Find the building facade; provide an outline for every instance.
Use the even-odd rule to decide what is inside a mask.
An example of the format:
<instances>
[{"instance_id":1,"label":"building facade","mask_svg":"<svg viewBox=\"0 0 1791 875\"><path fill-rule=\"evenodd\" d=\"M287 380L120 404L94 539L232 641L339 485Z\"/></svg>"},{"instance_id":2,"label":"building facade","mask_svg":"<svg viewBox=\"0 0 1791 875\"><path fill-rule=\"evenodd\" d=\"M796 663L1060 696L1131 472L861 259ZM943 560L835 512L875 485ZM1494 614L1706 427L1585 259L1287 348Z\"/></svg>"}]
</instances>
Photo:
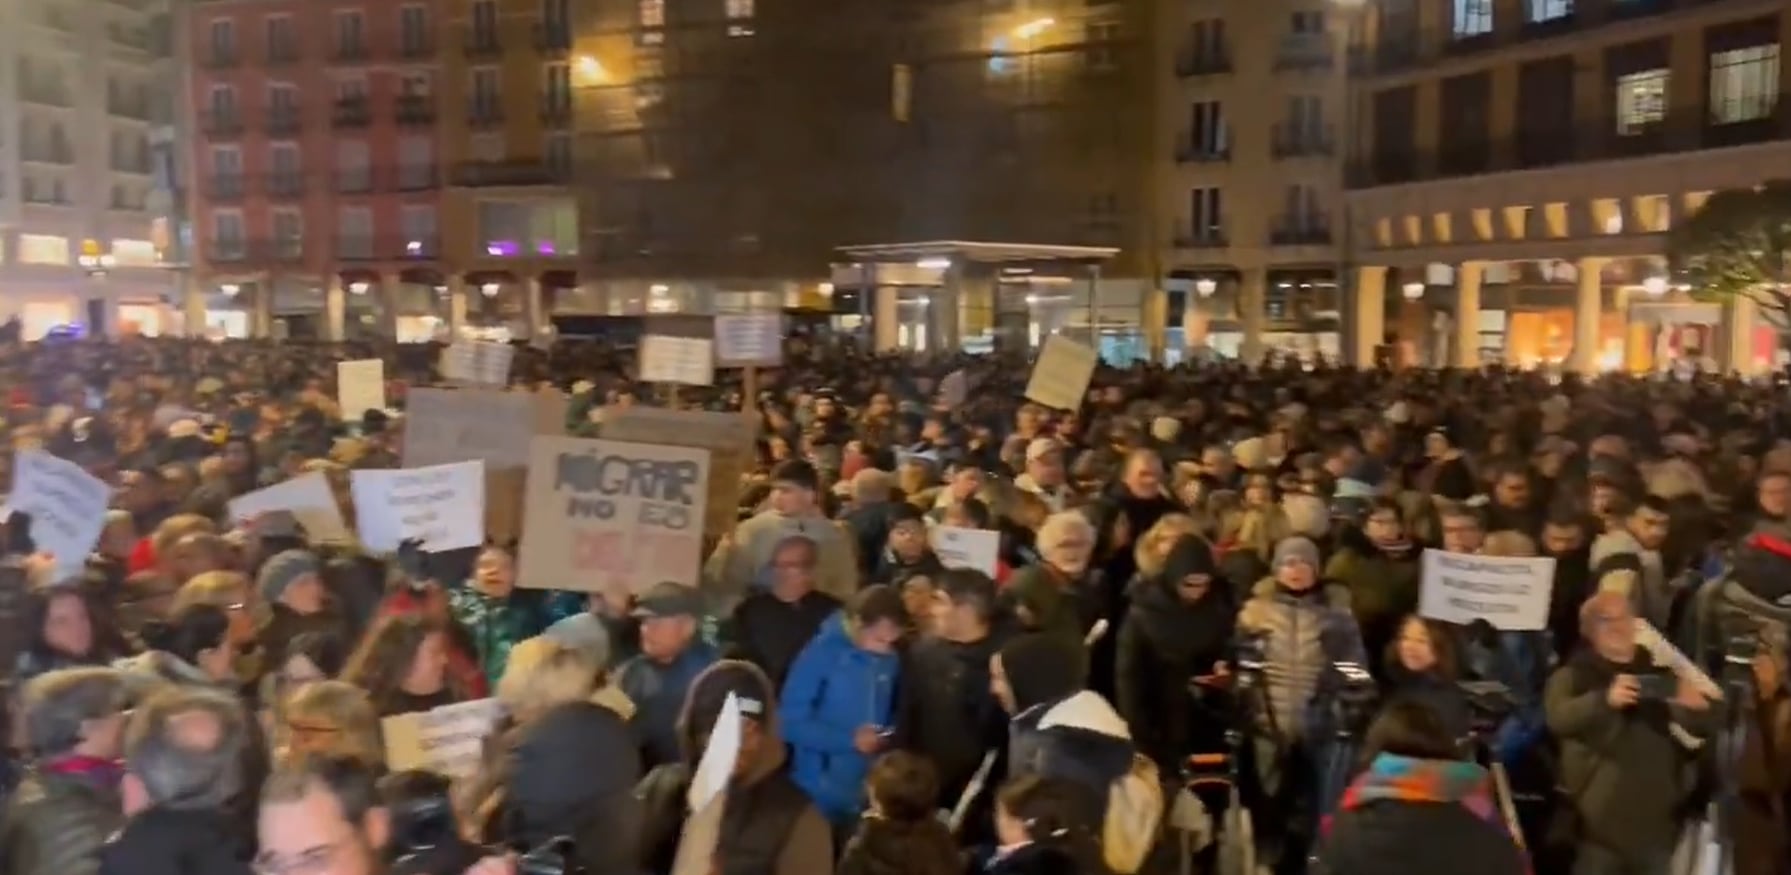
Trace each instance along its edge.
<instances>
[{"instance_id":1,"label":"building facade","mask_svg":"<svg viewBox=\"0 0 1791 875\"><path fill-rule=\"evenodd\" d=\"M1153 344L1160 345L1166 310L1157 291L1159 222L1152 192L1156 62L1151 34L1159 5L1081 0L955 0L894 4L867 0L594 0L578 5L573 54L581 261L594 307L604 313L729 310L759 299L789 304L828 298L853 321L872 311L896 312L916 330L950 346L990 335L1001 312L1058 310L1081 331L1100 331L1104 322L1154 324ZM929 284L847 289L827 269L841 246L920 241L967 241L1119 247L1122 254L1105 268L1105 284L1130 287L1111 314L1080 292L1021 280L1022 274L973 265L967 294Z\"/></svg>"},{"instance_id":2,"label":"building facade","mask_svg":"<svg viewBox=\"0 0 1791 875\"><path fill-rule=\"evenodd\" d=\"M191 128L193 275L214 332L232 335L271 333L276 316L291 335L339 338L359 330L413 336L433 331L450 271L443 257L439 219L444 179L438 145L441 3L431 0L390 3L215 0L192 4L186 10Z\"/></svg>"},{"instance_id":3,"label":"building facade","mask_svg":"<svg viewBox=\"0 0 1791 875\"><path fill-rule=\"evenodd\" d=\"M167 122L174 99L165 5L151 0L92 2L33 0L9 6L6 26L0 28L0 291L0 320L17 318L27 339L64 327L105 334L171 331L172 274L161 268L158 226L150 209L156 184L150 141L153 127Z\"/></svg>"},{"instance_id":4,"label":"building facade","mask_svg":"<svg viewBox=\"0 0 1791 875\"><path fill-rule=\"evenodd\" d=\"M1256 361L1265 349L1336 355L1339 333L1337 278L1348 226L1343 221L1341 131L1347 126L1345 35L1359 14L1350 4L1300 0L1268 7L1207 2L1164 4L1164 25L1156 29L1159 90L1158 211L1171 219L1160 240L1172 285L1182 297L1187 343Z\"/></svg>"},{"instance_id":5,"label":"building facade","mask_svg":"<svg viewBox=\"0 0 1791 875\"><path fill-rule=\"evenodd\" d=\"M1352 95L1362 120L1353 139L1348 198L1356 248L1351 357L1368 362L1386 340L1407 360L1471 365L1491 358L1525 366L1559 364L1586 372L1625 366L1643 371L1695 359L1751 373L1770 364L1776 332L1748 306L1699 303L1677 288L1665 271L1665 234L1718 190L1753 186L1791 169L1791 69L1781 58L1791 34L1791 12L1774 0L1386 0L1374 6L1355 54L1359 69Z\"/></svg>"}]
</instances>

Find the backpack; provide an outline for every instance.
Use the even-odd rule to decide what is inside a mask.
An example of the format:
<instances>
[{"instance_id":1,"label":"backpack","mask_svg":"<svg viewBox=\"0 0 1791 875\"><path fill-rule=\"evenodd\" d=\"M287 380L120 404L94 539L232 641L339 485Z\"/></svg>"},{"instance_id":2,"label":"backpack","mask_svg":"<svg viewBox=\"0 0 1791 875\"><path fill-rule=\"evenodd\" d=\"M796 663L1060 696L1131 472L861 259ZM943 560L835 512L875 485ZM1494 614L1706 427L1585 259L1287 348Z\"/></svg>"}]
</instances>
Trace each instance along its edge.
<instances>
[{"instance_id":1,"label":"backpack","mask_svg":"<svg viewBox=\"0 0 1791 875\"><path fill-rule=\"evenodd\" d=\"M1109 784L1107 809L1102 826L1102 840L1103 856L1108 868L1116 875L1134 875L1142 869L1156 843L1165 808L1165 797L1157 765L1150 758L1134 753L1131 769Z\"/></svg>"}]
</instances>

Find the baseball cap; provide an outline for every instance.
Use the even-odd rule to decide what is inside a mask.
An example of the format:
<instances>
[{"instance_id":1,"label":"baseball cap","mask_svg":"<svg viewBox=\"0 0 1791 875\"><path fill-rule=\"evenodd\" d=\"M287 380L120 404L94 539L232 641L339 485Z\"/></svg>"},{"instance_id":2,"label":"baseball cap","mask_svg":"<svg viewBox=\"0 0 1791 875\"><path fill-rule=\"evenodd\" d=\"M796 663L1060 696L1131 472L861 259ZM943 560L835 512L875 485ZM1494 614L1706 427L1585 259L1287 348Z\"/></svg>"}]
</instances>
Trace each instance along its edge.
<instances>
[{"instance_id":1,"label":"baseball cap","mask_svg":"<svg viewBox=\"0 0 1791 875\"><path fill-rule=\"evenodd\" d=\"M632 614L635 618L644 619L680 616L697 616L703 612L703 602L699 591L687 585L669 581L655 584L637 599Z\"/></svg>"}]
</instances>

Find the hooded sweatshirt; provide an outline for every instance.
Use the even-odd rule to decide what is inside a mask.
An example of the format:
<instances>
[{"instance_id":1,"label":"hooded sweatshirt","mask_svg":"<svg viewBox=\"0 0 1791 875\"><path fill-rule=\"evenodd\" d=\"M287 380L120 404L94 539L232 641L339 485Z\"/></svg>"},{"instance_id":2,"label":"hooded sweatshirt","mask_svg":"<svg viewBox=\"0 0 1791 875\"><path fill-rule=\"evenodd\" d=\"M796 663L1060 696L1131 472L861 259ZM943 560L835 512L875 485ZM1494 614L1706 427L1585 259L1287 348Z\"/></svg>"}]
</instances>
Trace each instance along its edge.
<instances>
[{"instance_id":1,"label":"hooded sweatshirt","mask_svg":"<svg viewBox=\"0 0 1791 875\"><path fill-rule=\"evenodd\" d=\"M854 639L856 626L843 611L831 617L797 658L784 686L780 712L783 737L790 745L793 759L791 776L832 823L847 824L864 810L864 783L872 759L854 748L854 736L859 727L893 728L895 713L896 687L900 674L899 657L893 653L876 653L860 648Z\"/></svg>"},{"instance_id":2,"label":"hooded sweatshirt","mask_svg":"<svg viewBox=\"0 0 1791 875\"><path fill-rule=\"evenodd\" d=\"M1179 758L1189 752L1194 730L1193 700L1187 685L1197 676L1210 674L1232 640L1237 610L1226 582L1219 578L1210 546L1202 538L1184 537L1172 547L1161 577L1137 579L1131 589L1129 614L1119 633L1115 684L1118 710L1130 726L1141 750L1165 768L1172 768ZM1205 594L1192 604L1183 600L1178 591L1179 581L1200 574L1211 580Z\"/></svg>"},{"instance_id":3,"label":"hooded sweatshirt","mask_svg":"<svg viewBox=\"0 0 1791 875\"><path fill-rule=\"evenodd\" d=\"M768 565L777 546L790 538L801 537L815 542L818 552L817 589L843 601L859 589L859 571L853 539L835 522L819 515L789 516L773 510L766 510L739 524L730 539L724 541L708 559L703 570L706 591L713 595L722 609L728 609L750 591L759 571Z\"/></svg>"}]
</instances>

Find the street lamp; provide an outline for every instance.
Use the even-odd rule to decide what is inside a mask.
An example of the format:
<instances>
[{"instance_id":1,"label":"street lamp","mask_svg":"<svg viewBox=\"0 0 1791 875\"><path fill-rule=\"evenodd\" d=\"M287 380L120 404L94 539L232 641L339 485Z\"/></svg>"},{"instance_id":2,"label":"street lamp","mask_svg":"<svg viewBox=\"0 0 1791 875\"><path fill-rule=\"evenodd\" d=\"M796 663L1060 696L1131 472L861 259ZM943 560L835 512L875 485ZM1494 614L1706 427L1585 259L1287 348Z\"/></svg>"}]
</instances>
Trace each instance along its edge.
<instances>
[{"instance_id":1,"label":"street lamp","mask_svg":"<svg viewBox=\"0 0 1791 875\"><path fill-rule=\"evenodd\" d=\"M363 281L357 281L349 284L348 289L350 293L357 295L364 295L370 290L370 283Z\"/></svg>"},{"instance_id":2,"label":"street lamp","mask_svg":"<svg viewBox=\"0 0 1791 875\"><path fill-rule=\"evenodd\" d=\"M501 289L500 284L493 282L487 282L480 286L481 295L486 298L495 298L499 293Z\"/></svg>"},{"instance_id":3,"label":"street lamp","mask_svg":"<svg viewBox=\"0 0 1791 875\"><path fill-rule=\"evenodd\" d=\"M1665 295L1669 289L1669 284L1663 276L1653 275L1644 279L1641 285L1644 292L1651 296L1657 297Z\"/></svg>"},{"instance_id":4,"label":"street lamp","mask_svg":"<svg viewBox=\"0 0 1791 875\"><path fill-rule=\"evenodd\" d=\"M219 291L227 297L235 298L240 293L241 289L240 285L235 283L227 283L219 285Z\"/></svg>"},{"instance_id":5,"label":"street lamp","mask_svg":"<svg viewBox=\"0 0 1791 875\"><path fill-rule=\"evenodd\" d=\"M1194 288L1198 296L1202 298L1209 298L1216 293L1217 287L1216 281L1210 278L1203 277L1195 280Z\"/></svg>"},{"instance_id":6,"label":"street lamp","mask_svg":"<svg viewBox=\"0 0 1791 875\"><path fill-rule=\"evenodd\" d=\"M1424 283L1420 282L1410 282L1402 285L1402 295L1408 301L1416 301L1423 297L1426 288Z\"/></svg>"}]
</instances>

